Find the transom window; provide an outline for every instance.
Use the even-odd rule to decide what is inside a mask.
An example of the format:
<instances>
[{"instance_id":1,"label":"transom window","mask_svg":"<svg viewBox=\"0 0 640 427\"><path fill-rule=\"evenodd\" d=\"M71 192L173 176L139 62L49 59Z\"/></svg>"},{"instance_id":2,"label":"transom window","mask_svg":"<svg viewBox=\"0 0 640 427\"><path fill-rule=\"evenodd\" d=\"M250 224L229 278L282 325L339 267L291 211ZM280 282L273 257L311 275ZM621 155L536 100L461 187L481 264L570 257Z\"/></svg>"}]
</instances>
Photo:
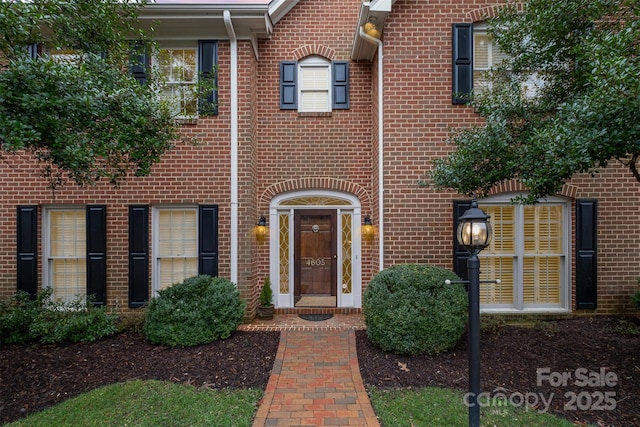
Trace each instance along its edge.
<instances>
[{"instance_id":1,"label":"transom window","mask_svg":"<svg viewBox=\"0 0 640 427\"><path fill-rule=\"evenodd\" d=\"M482 283L480 293L483 309L511 309L524 310L547 309L568 309L568 270L567 263L569 232L568 207L565 201L558 199L539 203L535 205L517 205L501 198L482 200L479 205L490 217L493 230L493 238L489 247L482 251L480 258L481 264L481 280L490 280L500 279L501 283Z\"/></svg>"}]
</instances>

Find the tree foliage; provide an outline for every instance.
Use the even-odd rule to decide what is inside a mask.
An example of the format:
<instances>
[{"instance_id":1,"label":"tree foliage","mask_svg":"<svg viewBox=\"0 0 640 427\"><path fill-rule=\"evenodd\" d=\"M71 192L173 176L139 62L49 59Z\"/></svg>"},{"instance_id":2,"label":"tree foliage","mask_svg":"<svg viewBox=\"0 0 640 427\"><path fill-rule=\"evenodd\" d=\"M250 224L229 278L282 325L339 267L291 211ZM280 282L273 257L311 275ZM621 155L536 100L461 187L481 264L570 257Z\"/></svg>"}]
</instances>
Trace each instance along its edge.
<instances>
[{"instance_id":1,"label":"tree foliage","mask_svg":"<svg viewBox=\"0 0 640 427\"><path fill-rule=\"evenodd\" d=\"M141 85L126 73L130 46L128 38L145 38L137 28L137 11L144 4L144 0L70 0L62 2L55 0L36 0L32 1L0 1L0 108L0 135L1 153L28 152L43 164L43 172L54 188L69 179L80 185L92 184L99 179L106 179L115 185L131 172L136 175L148 175L150 169L171 146L178 133L169 106L161 100L153 87ZM52 48L72 49L76 55L70 60L60 61L45 53ZM28 55L28 46L38 44L38 56Z\"/></svg>"},{"instance_id":2,"label":"tree foliage","mask_svg":"<svg viewBox=\"0 0 640 427\"><path fill-rule=\"evenodd\" d=\"M513 4L504 7L496 18L489 22L489 33L509 58L490 74L491 90L473 94L470 103L485 121L481 126L454 130L449 139L456 149L448 156L437 160L429 176L437 188L453 188L464 195L486 195L495 184L517 178L530 191L525 201L530 202L558 192L564 183L576 173L584 172L595 173L613 160L623 162L639 182L638 164L640 149L640 2L636 0L528 0L521 11Z\"/></svg>"}]
</instances>

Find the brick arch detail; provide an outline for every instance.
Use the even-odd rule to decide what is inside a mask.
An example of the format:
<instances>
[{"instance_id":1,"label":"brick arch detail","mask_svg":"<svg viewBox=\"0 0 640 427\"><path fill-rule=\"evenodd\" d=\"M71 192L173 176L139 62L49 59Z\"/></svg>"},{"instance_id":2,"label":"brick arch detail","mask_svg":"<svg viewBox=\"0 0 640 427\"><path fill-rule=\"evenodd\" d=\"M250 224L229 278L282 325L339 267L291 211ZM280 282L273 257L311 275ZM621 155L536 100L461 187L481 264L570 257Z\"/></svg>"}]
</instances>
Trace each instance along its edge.
<instances>
[{"instance_id":1,"label":"brick arch detail","mask_svg":"<svg viewBox=\"0 0 640 427\"><path fill-rule=\"evenodd\" d=\"M366 206L371 207L371 197L368 191L361 186L352 182L328 177L307 177L275 183L265 189L259 199L259 208L264 211L268 209L271 201L274 196L284 193L293 192L303 190L329 190L352 194L360 200L363 207Z\"/></svg>"},{"instance_id":2,"label":"brick arch detail","mask_svg":"<svg viewBox=\"0 0 640 427\"><path fill-rule=\"evenodd\" d=\"M476 9L475 9L467 13L470 22L482 22L490 18L496 17L499 13L500 9L506 5L504 4L497 4ZM515 4L515 5L519 11L524 11L524 2L519 2Z\"/></svg>"},{"instance_id":3,"label":"brick arch detail","mask_svg":"<svg viewBox=\"0 0 640 427\"><path fill-rule=\"evenodd\" d=\"M525 192L527 191L526 187L518 180L514 179L508 181L497 184L491 189L488 195L495 195L503 193L514 192ZM567 197L573 199L577 198L578 191L578 187L574 185L565 183L560 191L554 195Z\"/></svg>"},{"instance_id":4,"label":"brick arch detail","mask_svg":"<svg viewBox=\"0 0 640 427\"><path fill-rule=\"evenodd\" d=\"M300 60L311 55L316 55L332 60L336 57L336 51L326 46L320 45L305 45L294 50L293 55L296 60Z\"/></svg>"}]
</instances>

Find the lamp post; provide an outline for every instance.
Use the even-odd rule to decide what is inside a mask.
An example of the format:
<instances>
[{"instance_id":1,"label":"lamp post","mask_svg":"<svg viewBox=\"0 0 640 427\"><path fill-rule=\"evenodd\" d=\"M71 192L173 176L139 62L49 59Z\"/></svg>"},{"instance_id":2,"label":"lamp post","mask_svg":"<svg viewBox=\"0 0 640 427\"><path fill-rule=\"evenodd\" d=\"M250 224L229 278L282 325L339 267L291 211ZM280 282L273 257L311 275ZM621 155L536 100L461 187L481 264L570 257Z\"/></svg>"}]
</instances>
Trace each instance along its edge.
<instances>
[{"instance_id":1,"label":"lamp post","mask_svg":"<svg viewBox=\"0 0 640 427\"><path fill-rule=\"evenodd\" d=\"M457 242L468 251L470 255L467 261L468 279L468 311L469 325L468 330L469 364L469 399L468 403L469 413L469 427L480 427L480 409L478 398L480 391L480 322L479 303L480 265L478 253L488 246L491 240L491 226L489 222L489 216L479 209L475 195L470 208L459 217L459 224L457 230Z\"/></svg>"}]
</instances>

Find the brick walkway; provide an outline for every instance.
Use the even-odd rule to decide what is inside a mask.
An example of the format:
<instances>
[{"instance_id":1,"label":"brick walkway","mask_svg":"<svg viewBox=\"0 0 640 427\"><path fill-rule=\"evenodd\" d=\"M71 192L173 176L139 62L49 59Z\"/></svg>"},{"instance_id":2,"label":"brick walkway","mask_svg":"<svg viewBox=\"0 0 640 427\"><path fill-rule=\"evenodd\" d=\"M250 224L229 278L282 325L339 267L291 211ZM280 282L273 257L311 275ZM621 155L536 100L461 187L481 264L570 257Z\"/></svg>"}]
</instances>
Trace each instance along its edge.
<instances>
[{"instance_id":1,"label":"brick walkway","mask_svg":"<svg viewBox=\"0 0 640 427\"><path fill-rule=\"evenodd\" d=\"M363 384L358 365L354 330L364 328L364 323L361 315L337 315L331 319L319 322L304 321L295 315L277 315L273 321L258 321L240 328L244 330L281 330L281 336L274 367L264 395L254 420L253 427L272 426L379 426Z\"/></svg>"}]
</instances>

